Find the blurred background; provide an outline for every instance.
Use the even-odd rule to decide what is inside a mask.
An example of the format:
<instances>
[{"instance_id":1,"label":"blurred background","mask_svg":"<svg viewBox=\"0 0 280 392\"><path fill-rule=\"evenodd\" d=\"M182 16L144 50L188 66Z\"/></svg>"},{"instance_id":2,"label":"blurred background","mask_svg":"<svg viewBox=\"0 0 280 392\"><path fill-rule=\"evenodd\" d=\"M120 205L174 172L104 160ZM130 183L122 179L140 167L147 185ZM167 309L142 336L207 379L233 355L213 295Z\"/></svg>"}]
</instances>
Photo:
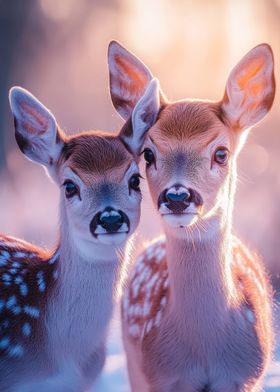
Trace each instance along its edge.
<instances>
[{"instance_id":1,"label":"blurred background","mask_svg":"<svg viewBox=\"0 0 280 392\"><path fill-rule=\"evenodd\" d=\"M61 127L70 133L90 129L118 130L123 123L111 105L108 86L107 49L110 40L115 38L140 57L160 80L163 89L169 99L174 100L186 97L216 99L222 98L228 74L244 54L259 43L266 42L272 46L275 56L277 85L280 86L280 0L96 0L0 0L0 202L2 206L0 213L0 231L20 237L43 246L51 246L56 238L58 223L58 192L54 184L49 181L42 168L27 161L19 151L14 140L13 122L8 105L8 89L14 85L21 85L37 96L55 115ZM235 230L251 248L257 249L264 259L274 281L275 289L279 289L280 257L280 177L279 173L280 157L280 95L278 91L273 107L267 118L253 130L239 160L239 180L234 217ZM160 232L159 223L145 190L139 239L149 239Z\"/></svg>"}]
</instances>

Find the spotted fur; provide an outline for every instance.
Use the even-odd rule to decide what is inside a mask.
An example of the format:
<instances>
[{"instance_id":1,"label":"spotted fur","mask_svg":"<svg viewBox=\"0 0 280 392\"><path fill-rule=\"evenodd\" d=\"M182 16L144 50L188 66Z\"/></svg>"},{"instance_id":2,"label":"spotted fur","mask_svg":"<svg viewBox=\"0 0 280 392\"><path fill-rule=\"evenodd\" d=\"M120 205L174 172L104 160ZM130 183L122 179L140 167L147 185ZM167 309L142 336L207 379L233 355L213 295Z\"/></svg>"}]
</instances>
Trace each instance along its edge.
<instances>
[{"instance_id":1,"label":"spotted fur","mask_svg":"<svg viewBox=\"0 0 280 392\"><path fill-rule=\"evenodd\" d=\"M19 358L23 356L30 348L31 340L34 345L37 339L43 340L44 332L39 333L46 308L47 299L50 295L56 281L56 274L59 255L55 253L51 255L44 251L25 242L6 236L0 235L0 358L4 356Z\"/></svg>"},{"instance_id":2,"label":"spotted fur","mask_svg":"<svg viewBox=\"0 0 280 392\"><path fill-rule=\"evenodd\" d=\"M125 291L122 304L123 308L123 316L126 320L129 329L129 333L131 337L136 339L143 338L155 327L159 326L168 298L168 289L169 285L168 278L168 272L165 260L165 245L163 239L149 246L141 256L137 259L135 270L129 285Z\"/></svg>"},{"instance_id":3,"label":"spotted fur","mask_svg":"<svg viewBox=\"0 0 280 392\"><path fill-rule=\"evenodd\" d=\"M136 262L135 269L124 295L123 304L123 316L124 342L128 356L128 365L132 389L137 391L137 385L141 384L141 390L148 391L151 384L157 390L161 390L164 385L168 385L167 390L172 390L176 387L178 391L191 390L194 385L199 391L209 384L209 391L216 391L215 385L219 385L217 391L235 391L232 386L236 384L236 391L257 391L257 381L261 377L270 357L273 338L271 326L271 307L272 291L258 257L247 250L239 241L235 241L231 268L234 284L234 292L228 303L225 318L219 317L218 308L214 307L211 295L207 296L215 287L208 278L204 279L202 270L200 270L201 278L194 277L194 285L186 274L201 260L195 260L190 270L182 268L181 276L176 276L173 282L173 305L170 300L170 275L163 244L152 245ZM184 285L184 276L186 282L184 288L185 298L177 304L174 290L174 285ZM194 290L200 284L205 281L205 290L200 294ZM172 259L172 263L182 263L185 261ZM156 284L152 283L153 273L157 278ZM179 312L170 313L172 306ZM162 255L159 261L156 256L160 251ZM188 390L186 381L193 383ZM195 303L195 296L202 296ZM185 263L193 263L186 257ZM188 301L188 290L192 300ZM152 260L147 254L153 253ZM145 313L145 307L151 311ZM206 257L203 262L208 263ZM136 359L132 365L132 358ZM183 376L188 375L188 380ZM150 274L146 273L147 268Z\"/></svg>"},{"instance_id":4,"label":"spotted fur","mask_svg":"<svg viewBox=\"0 0 280 392\"><path fill-rule=\"evenodd\" d=\"M270 46L263 44L251 50L233 69L228 79L223 100L216 102L188 99L175 102L165 101L156 122L150 130L143 149L146 162L146 174L153 203L160 215L166 237L166 243L152 245L138 260L124 295L123 306L123 334L132 391L237 392L251 392L259 391L261 379L269 360L272 346L271 293L269 282L258 257L252 254L240 243L232 237L231 229L236 179L236 158L244 143L250 127L261 121L270 109L275 93L273 56ZM134 55L114 44L114 51L128 60L130 66L128 72L116 61L108 65L116 72L119 68L119 75L113 87L119 91L117 83L125 78L131 81L124 86L126 95L132 104L135 93L135 83L140 90L142 86L131 74L131 68L136 73L146 75L146 67L134 61ZM118 112L122 115L122 107L115 105ZM111 93L113 102L114 92L111 85ZM157 260L158 252L162 256Z\"/></svg>"},{"instance_id":5,"label":"spotted fur","mask_svg":"<svg viewBox=\"0 0 280 392\"><path fill-rule=\"evenodd\" d=\"M169 284L168 269L166 261L166 251L164 238L151 243L139 257L136 261L135 268L131 277L128 285L124 292L122 303L122 311L123 317L128 327L128 333L131 338L136 341L143 341L153 329L159 327L169 299ZM237 238L234 238L233 257L232 271L238 288L238 292L236 296L246 309L245 315L249 321L254 322L257 314L263 309L267 309L267 294L271 295L271 289L266 280L264 271L260 271L261 266L256 267L256 261L257 255L253 255ZM270 330L265 330L265 334L269 334Z\"/></svg>"},{"instance_id":6,"label":"spotted fur","mask_svg":"<svg viewBox=\"0 0 280 392\"><path fill-rule=\"evenodd\" d=\"M2 235L0 241L0 391L15 392L82 392L90 388L104 365L106 334L114 303L114 299L121 263L118 255L122 253L125 242L137 227L140 215L141 192L137 184L133 187L133 180L139 177L137 162L139 158L128 150L120 134L114 135L110 132L88 131L69 136L62 131L51 112L29 92L19 87L13 87L10 92L10 106L15 119L16 139L21 150L28 158L43 165L60 189L60 225L56 251L52 253L33 246L23 241ZM111 222L108 218L114 211L117 221ZM141 148L140 141L136 148Z\"/></svg>"}]
</instances>

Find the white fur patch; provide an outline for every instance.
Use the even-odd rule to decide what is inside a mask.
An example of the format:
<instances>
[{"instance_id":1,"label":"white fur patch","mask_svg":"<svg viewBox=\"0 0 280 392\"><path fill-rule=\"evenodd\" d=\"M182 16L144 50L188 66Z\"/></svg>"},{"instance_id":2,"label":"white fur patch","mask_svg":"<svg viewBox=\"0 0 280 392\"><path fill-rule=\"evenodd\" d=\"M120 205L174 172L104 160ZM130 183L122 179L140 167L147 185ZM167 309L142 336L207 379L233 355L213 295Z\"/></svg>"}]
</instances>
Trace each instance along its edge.
<instances>
[{"instance_id":1,"label":"white fur patch","mask_svg":"<svg viewBox=\"0 0 280 392\"><path fill-rule=\"evenodd\" d=\"M163 241L159 241L150 245L142 255L137 259L134 273L130 282L130 287L124 290L123 303L123 314L128 326L129 335L135 339L140 338L142 339L161 323L163 313L167 303L167 297L169 286L168 274L167 267L165 263L165 245Z\"/></svg>"}]
</instances>

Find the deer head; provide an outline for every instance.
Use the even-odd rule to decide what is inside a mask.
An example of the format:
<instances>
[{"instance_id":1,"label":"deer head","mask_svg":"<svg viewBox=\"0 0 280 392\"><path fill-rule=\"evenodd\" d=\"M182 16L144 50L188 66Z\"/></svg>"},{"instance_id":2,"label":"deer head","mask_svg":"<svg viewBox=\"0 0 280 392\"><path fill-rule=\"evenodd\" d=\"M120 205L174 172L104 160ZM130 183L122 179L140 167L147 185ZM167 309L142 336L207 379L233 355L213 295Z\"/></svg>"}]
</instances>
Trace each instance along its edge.
<instances>
[{"instance_id":1,"label":"deer head","mask_svg":"<svg viewBox=\"0 0 280 392\"><path fill-rule=\"evenodd\" d=\"M19 87L13 87L10 93L10 104L14 116L16 139L19 147L26 157L35 162L42 164L59 187L61 201L63 230L67 232L75 243L79 244L81 249L89 249L88 244L97 244L120 245L134 231L139 221L141 196L140 187L140 177L137 163L139 158L125 144L122 137L122 132L116 136L108 132L90 131L71 136L66 136L57 123L53 114L29 92ZM145 105L156 86L152 83L146 92ZM140 149L143 142L142 138L133 141L135 149Z\"/></svg>"},{"instance_id":2,"label":"deer head","mask_svg":"<svg viewBox=\"0 0 280 392\"><path fill-rule=\"evenodd\" d=\"M183 228L190 226L199 221L204 222L214 216L229 216L234 192L236 158L245 140L249 129L263 119L272 106L275 93L275 86L273 66L273 55L270 47L266 43L253 48L234 68L228 79L223 99L217 102L188 99L176 102L168 102L158 87L151 99L154 103L148 106L157 112L152 113L157 120L150 129L142 150L146 163L146 173L152 198L166 228L177 235L185 235ZM130 116L137 95L152 78L151 72L132 54L114 42L109 46L109 66L111 78L111 94L113 103L117 111L126 119ZM138 134L137 124L133 124L133 134L141 136L141 130ZM124 102L117 98L118 94L125 97Z\"/></svg>"}]
</instances>

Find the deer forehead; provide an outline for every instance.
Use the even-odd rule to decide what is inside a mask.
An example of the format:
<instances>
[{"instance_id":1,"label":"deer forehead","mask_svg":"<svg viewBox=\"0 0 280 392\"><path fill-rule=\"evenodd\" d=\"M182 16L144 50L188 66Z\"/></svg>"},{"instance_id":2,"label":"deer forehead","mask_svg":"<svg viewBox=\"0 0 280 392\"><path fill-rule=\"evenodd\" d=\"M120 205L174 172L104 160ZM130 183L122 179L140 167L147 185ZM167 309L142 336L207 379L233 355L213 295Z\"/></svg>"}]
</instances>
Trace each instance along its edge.
<instances>
[{"instance_id":1,"label":"deer forehead","mask_svg":"<svg viewBox=\"0 0 280 392\"><path fill-rule=\"evenodd\" d=\"M183 101L167 105L161 112L158 120L149 132L150 136L156 143L159 150L164 151L173 149L201 150L213 142L222 135L224 139L231 139L232 135L228 127L224 124L221 110L219 104L210 102L196 101Z\"/></svg>"},{"instance_id":2,"label":"deer forehead","mask_svg":"<svg viewBox=\"0 0 280 392\"><path fill-rule=\"evenodd\" d=\"M105 174L110 177L114 176L115 180L123 176L129 164L133 161L133 157L118 138L109 134L104 134L93 132L89 132L76 137L72 137L65 145L62 154L62 158L71 169L78 174L85 183L92 182L92 178L104 177Z\"/></svg>"}]
</instances>

